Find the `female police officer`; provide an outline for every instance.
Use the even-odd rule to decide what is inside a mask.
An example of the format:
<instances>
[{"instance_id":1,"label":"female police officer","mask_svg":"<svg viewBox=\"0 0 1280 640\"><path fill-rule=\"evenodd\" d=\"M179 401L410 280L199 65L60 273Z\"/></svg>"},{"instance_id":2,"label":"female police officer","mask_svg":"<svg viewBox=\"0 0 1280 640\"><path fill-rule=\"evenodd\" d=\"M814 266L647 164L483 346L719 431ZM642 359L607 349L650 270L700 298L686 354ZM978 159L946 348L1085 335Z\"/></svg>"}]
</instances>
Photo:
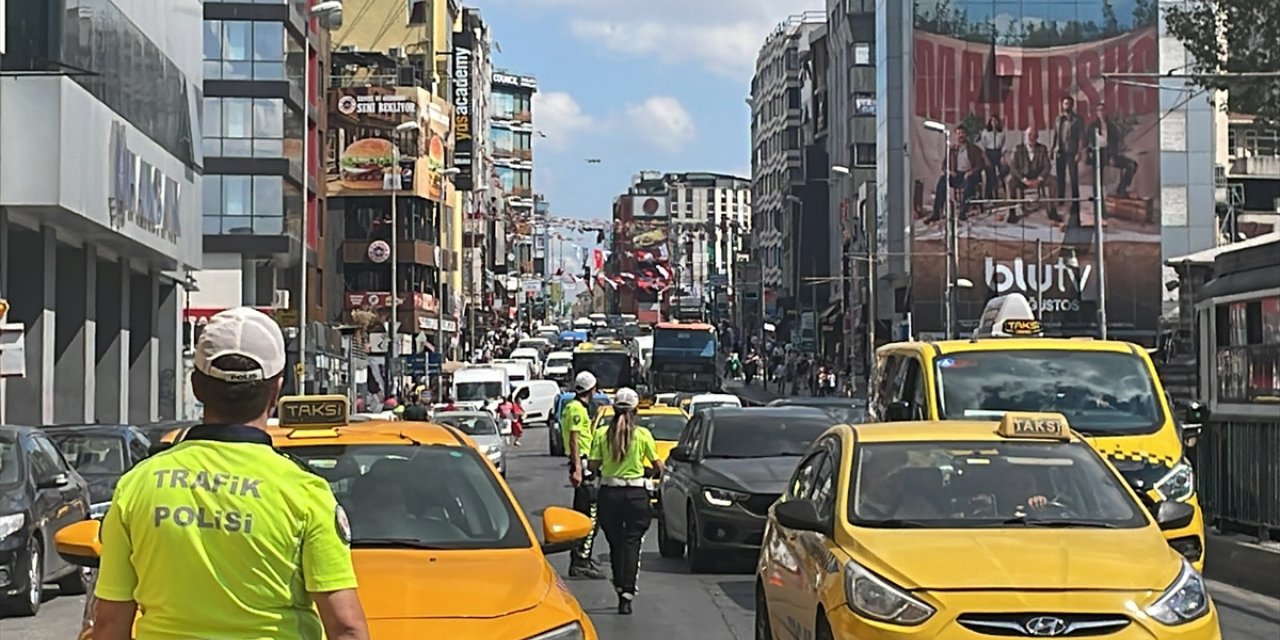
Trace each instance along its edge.
<instances>
[{"instance_id":1,"label":"female police officer","mask_svg":"<svg viewBox=\"0 0 1280 640\"><path fill-rule=\"evenodd\" d=\"M617 392L614 402L614 414L610 426L595 435L590 460L591 469L600 471L601 479L598 506L600 524L609 543L614 586L618 594L618 613L626 615L631 613L636 587L642 541L651 521L649 497L645 481L645 463L650 461L660 474L663 466L657 454L654 438L648 429L636 425L636 412L640 399L634 390L623 388Z\"/></svg>"}]
</instances>

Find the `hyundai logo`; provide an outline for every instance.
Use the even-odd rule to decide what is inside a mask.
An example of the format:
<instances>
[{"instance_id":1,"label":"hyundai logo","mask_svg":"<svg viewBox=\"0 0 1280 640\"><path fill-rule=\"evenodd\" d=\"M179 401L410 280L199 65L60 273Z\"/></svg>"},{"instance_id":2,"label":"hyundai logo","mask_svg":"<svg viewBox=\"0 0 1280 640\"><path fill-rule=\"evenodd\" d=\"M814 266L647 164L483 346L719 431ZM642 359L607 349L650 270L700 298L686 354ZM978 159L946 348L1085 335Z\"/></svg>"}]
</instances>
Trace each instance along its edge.
<instances>
[{"instance_id":1,"label":"hyundai logo","mask_svg":"<svg viewBox=\"0 0 1280 640\"><path fill-rule=\"evenodd\" d=\"M1049 616L1040 616L1029 620L1024 624L1027 634L1031 636L1046 637L1063 635L1067 630L1068 626L1065 620L1057 617Z\"/></svg>"}]
</instances>

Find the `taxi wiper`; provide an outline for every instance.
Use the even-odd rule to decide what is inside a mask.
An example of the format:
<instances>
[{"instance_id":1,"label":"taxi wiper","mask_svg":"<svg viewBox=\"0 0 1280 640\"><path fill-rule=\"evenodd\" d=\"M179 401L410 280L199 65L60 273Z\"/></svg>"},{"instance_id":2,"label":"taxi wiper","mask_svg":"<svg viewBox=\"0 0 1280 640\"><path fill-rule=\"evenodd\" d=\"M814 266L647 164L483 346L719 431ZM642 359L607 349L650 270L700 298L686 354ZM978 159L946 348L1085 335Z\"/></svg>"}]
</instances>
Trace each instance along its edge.
<instances>
[{"instance_id":1,"label":"taxi wiper","mask_svg":"<svg viewBox=\"0 0 1280 640\"><path fill-rule=\"evenodd\" d=\"M400 547L427 550L440 550L449 548L442 546L429 544L417 539L409 538L379 537L366 537L364 538L354 538L350 543L350 547Z\"/></svg>"},{"instance_id":2,"label":"taxi wiper","mask_svg":"<svg viewBox=\"0 0 1280 640\"><path fill-rule=\"evenodd\" d=\"M1018 525L1057 528L1118 528L1116 524L1098 521L1045 518L1029 518L1025 516L1008 518L1001 524L1006 525Z\"/></svg>"}]
</instances>

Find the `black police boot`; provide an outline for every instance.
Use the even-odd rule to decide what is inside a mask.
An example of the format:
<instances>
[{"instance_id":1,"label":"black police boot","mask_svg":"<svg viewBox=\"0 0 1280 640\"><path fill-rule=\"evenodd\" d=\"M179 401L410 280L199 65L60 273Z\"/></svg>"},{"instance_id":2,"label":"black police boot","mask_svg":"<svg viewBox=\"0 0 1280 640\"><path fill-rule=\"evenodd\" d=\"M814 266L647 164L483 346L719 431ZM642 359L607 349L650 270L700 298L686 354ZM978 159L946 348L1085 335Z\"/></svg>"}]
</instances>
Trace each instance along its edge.
<instances>
[{"instance_id":1,"label":"black police boot","mask_svg":"<svg viewBox=\"0 0 1280 640\"><path fill-rule=\"evenodd\" d=\"M635 595L628 593L620 593L618 601L618 613L621 615L632 615L632 601Z\"/></svg>"}]
</instances>

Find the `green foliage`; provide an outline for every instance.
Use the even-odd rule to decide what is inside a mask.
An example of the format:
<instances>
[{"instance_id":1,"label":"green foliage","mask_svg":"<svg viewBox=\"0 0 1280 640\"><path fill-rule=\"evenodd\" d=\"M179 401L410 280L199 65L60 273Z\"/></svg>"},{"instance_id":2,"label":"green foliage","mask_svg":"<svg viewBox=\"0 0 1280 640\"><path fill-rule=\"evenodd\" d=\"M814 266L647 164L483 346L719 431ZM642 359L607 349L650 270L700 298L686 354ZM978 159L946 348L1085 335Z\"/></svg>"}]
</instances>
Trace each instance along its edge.
<instances>
[{"instance_id":1,"label":"green foliage","mask_svg":"<svg viewBox=\"0 0 1280 640\"><path fill-rule=\"evenodd\" d=\"M1229 91L1229 108L1231 112L1256 115L1265 122L1280 123L1280 78L1230 77L1230 74L1280 71L1280 0L1213 0L1165 8L1169 32L1180 40L1188 50L1192 65L1180 73L1226 74L1226 77L1205 77L1198 80L1199 86Z\"/></svg>"}]
</instances>

